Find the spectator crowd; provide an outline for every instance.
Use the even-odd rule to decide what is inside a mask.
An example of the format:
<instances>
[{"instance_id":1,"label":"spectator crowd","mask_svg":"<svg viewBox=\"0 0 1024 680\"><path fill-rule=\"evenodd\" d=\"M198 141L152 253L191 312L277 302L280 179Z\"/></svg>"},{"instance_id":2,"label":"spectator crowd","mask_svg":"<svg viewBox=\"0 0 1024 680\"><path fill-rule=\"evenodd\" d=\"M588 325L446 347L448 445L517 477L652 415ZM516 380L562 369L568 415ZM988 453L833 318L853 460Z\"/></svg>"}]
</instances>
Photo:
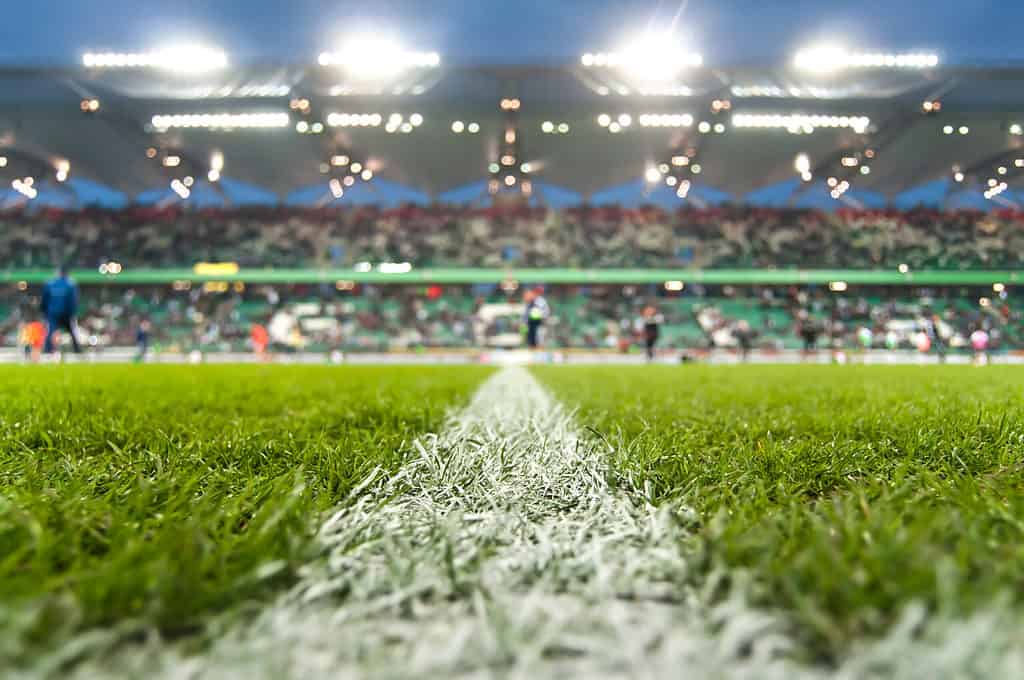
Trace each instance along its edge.
<instances>
[{"instance_id":1,"label":"spectator crowd","mask_svg":"<svg viewBox=\"0 0 1024 680\"><path fill-rule=\"evenodd\" d=\"M583 206L560 211L522 206L480 208L437 205L385 209L371 206L313 209L259 207L182 212L180 208L136 207L116 212L96 210L0 213L0 270L61 265L90 268L112 260L136 268L188 266L201 261L234 261L245 267L349 267L361 262L410 262L415 266L536 267L610 268L623 267L766 268L816 267L945 269L1014 268L1024 263L1024 213L941 212L927 209L908 211L820 211L726 206L704 209L685 207L671 213L652 207L635 209Z\"/></svg>"},{"instance_id":2,"label":"spectator crowd","mask_svg":"<svg viewBox=\"0 0 1024 680\"><path fill-rule=\"evenodd\" d=\"M272 351L375 351L522 346L524 286L470 285L341 285L250 285L215 282L194 285L178 282L173 285L120 286L96 285L81 287L80 338L87 347L133 346L144 323L154 350L177 351L252 351L257 327ZM545 347L638 351L642 344L646 308L654 308L661 322L660 346L684 350L718 348L779 350L805 347L824 349L863 348L916 349L921 332L931 331L935 345L954 350L967 347L972 333L980 330L989 335L992 350L1024 349L1024 304L1017 304L1010 289L859 287L840 294L821 286L764 287L691 285L675 293L658 286L606 285L547 287L544 294L552 310L543 330ZM6 285L0 289L0 346L16 346L27 324L39 320L39 286Z\"/></svg>"}]
</instances>

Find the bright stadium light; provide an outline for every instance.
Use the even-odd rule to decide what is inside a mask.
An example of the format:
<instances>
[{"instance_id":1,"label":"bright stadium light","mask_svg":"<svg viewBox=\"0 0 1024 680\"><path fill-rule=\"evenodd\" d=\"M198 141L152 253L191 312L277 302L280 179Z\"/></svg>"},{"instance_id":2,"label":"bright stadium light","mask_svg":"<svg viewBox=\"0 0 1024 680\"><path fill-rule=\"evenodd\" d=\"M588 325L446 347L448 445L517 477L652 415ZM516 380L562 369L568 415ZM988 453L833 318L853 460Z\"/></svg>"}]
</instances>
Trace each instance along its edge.
<instances>
[{"instance_id":1,"label":"bright stadium light","mask_svg":"<svg viewBox=\"0 0 1024 680\"><path fill-rule=\"evenodd\" d=\"M672 78L685 69L702 66L704 60L700 54L682 48L670 33L661 35L644 35L628 43L622 48L616 51L607 53L586 53L581 58L581 64L586 68L614 68L622 70L641 80L654 81L664 81Z\"/></svg>"},{"instance_id":2,"label":"bright stadium light","mask_svg":"<svg viewBox=\"0 0 1024 680\"><path fill-rule=\"evenodd\" d=\"M811 162L807 153L800 153L795 157L794 164L795 170L802 175L811 171Z\"/></svg>"},{"instance_id":3,"label":"bright stadium light","mask_svg":"<svg viewBox=\"0 0 1024 680\"><path fill-rule=\"evenodd\" d=\"M110 69L156 68L186 74L195 74L208 72L225 68L228 64L227 55L221 50L200 45L184 44L142 53L117 53L113 52L99 53L88 52L83 55L83 63L87 68Z\"/></svg>"},{"instance_id":4,"label":"bright stadium light","mask_svg":"<svg viewBox=\"0 0 1024 680\"><path fill-rule=\"evenodd\" d=\"M30 200L35 199L38 194L38 190L33 186L34 182L33 178L29 177L22 179L16 179L12 181L11 185L14 190L23 196Z\"/></svg>"},{"instance_id":5,"label":"bright stadium light","mask_svg":"<svg viewBox=\"0 0 1024 680\"><path fill-rule=\"evenodd\" d=\"M220 175L224 168L224 157L223 152L216 150L211 153L210 164L210 170L208 174L209 181L214 182L219 181Z\"/></svg>"},{"instance_id":6,"label":"bright stadium light","mask_svg":"<svg viewBox=\"0 0 1024 680\"><path fill-rule=\"evenodd\" d=\"M67 181L71 169L71 165L69 161L65 159L61 159L55 162L55 178L57 182L62 183Z\"/></svg>"},{"instance_id":7,"label":"bright stadium light","mask_svg":"<svg viewBox=\"0 0 1024 680\"><path fill-rule=\"evenodd\" d=\"M159 130L183 128L214 129L263 128L281 128L290 126L290 119L287 113L217 113L154 115L151 119L152 126Z\"/></svg>"},{"instance_id":8,"label":"bright stadium light","mask_svg":"<svg viewBox=\"0 0 1024 680\"><path fill-rule=\"evenodd\" d=\"M661 182L662 178L662 174L657 167L648 167L645 172L645 178L647 182L652 184Z\"/></svg>"},{"instance_id":9,"label":"bright stadium light","mask_svg":"<svg viewBox=\"0 0 1024 680\"><path fill-rule=\"evenodd\" d=\"M179 179L175 179L170 182L170 187L173 192L183 200L189 198L191 192L187 186Z\"/></svg>"},{"instance_id":10,"label":"bright stadium light","mask_svg":"<svg viewBox=\"0 0 1024 680\"><path fill-rule=\"evenodd\" d=\"M329 183L329 188L333 197L336 199L342 198L344 194L344 189L341 182L336 178L332 178Z\"/></svg>"},{"instance_id":11,"label":"bright stadium light","mask_svg":"<svg viewBox=\"0 0 1024 680\"><path fill-rule=\"evenodd\" d=\"M393 78L412 68L437 68L440 64L440 56L435 52L418 52L406 50L394 41L369 37L361 37L348 41L338 52L325 52L319 55L319 65L326 67L340 67L345 69L356 78L369 80Z\"/></svg>"},{"instance_id":12,"label":"bright stadium light","mask_svg":"<svg viewBox=\"0 0 1024 680\"><path fill-rule=\"evenodd\" d=\"M870 69L874 68L893 69L920 69L935 68L939 63L938 55L931 53L903 53L855 52L836 45L820 45L798 51L794 59L794 65L797 69L817 73L831 73L846 69Z\"/></svg>"}]
</instances>

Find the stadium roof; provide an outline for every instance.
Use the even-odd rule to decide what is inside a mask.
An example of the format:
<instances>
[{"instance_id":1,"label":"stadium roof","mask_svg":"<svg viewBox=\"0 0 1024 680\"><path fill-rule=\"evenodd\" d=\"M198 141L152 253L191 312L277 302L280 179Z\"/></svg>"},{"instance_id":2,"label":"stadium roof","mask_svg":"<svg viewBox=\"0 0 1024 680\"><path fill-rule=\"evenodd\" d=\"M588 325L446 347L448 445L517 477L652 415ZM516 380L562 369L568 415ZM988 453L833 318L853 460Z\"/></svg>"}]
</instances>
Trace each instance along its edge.
<instances>
[{"instance_id":1,"label":"stadium roof","mask_svg":"<svg viewBox=\"0 0 1024 680\"><path fill-rule=\"evenodd\" d=\"M559 64L448 64L423 68L374 84L316 64L249 64L196 75L152 70L73 67L0 67L0 153L8 160L0 175L4 182L32 174L42 178L63 159L70 163L72 178L99 183L133 197L155 189L166 194L169 181L187 167L203 185L211 156L222 153L225 178L264 189L283 200L305 186L310 197L330 198L322 165L339 153L362 158L386 187L404 187L409 196L473 195L499 156L507 126L516 125L518 163L527 162L538 184L590 199L618 195L610 187L645 193L644 173L682 153L689 154L694 199L802 203L829 200L826 179L849 180L847 199L874 206L904 199L933 185L944 199L969 188L977 195L995 178L1010 190L998 202L1012 200L1014 179L1024 173L1024 139L1016 125L1024 119L1024 64L966 64L907 69L800 70L791 63L774 65L695 66L652 89L611 69L593 68L578 61ZM288 116L285 127L258 129L155 128L153 115L278 113ZM331 127L319 134L299 133L296 125L326 123L331 113L373 115L376 125ZM386 131L388 118L397 113L405 124L417 113L424 121L407 133ZM801 183L793 160L804 153L812 182ZM167 169L159 161L166 154L179 155L182 165ZM609 131L624 113L631 124L615 134ZM925 113L923 102L941 101L940 111ZM499 103L513 98L522 104L513 112ZM846 119L871 119L864 130ZM308 113L291 107L308 99ZM750 118L767 114L809 118ZM363 187L363 196L373 196L373 182ZM964 174L962 185L952 181L957 169ZM713 112L715 102L728 102L728 108ZM98 111L88 111L90 100L98 101ZM469 123L478 123L479 133L470 134ZM844 165L844 158L857 158L857 165ZM455 120L467 127L453 133Z\"/></svg>"}]
</instances>

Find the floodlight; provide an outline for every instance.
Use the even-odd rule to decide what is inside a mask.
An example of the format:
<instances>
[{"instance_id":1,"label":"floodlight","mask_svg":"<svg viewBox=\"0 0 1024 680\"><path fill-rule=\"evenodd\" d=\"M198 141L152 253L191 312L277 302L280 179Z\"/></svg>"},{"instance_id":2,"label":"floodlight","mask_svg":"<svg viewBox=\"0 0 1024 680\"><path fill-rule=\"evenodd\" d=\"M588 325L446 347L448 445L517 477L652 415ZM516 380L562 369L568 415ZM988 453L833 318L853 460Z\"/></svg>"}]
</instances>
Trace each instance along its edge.
<instances>
[{"instance_id":1,"label":"floodlight","mask_svg":"<svg viewBox=\"0 0 1024 680\"><path fill-rule=\"evenodd\" d=\"M13 180L11 185L13 189L23 196L30 200L35 199L38 194L38 190L33 186L34 182L33 178L27 176L26 178Z\"/></svg>"},{"instance_id":2,"label":"floodlight","mask_svg":"<svg viewBox=\"0 0 1024 680\"><path fill-rule=\"evenodd\" d=\"M857 68L922 69L937 67L939 63L938 55L931 53L915 53L895 54L871 52L854 52L837 45L824 44L798 51L794 59L794 64L797 69L824 74L837 72L844 69Z\"/></svg>"},{"instance_id":3,"label":"floodlight","mask_svg":"<svg viewBox=\"0 0 1024 680\"><path fill-rule=\"evenodd\" d=\"M287 113L198 113L188 114L154 115L151 119L152 126L159 130L178 128L226 129L243 128L277 128L289 126L291 122Z\"/></svg>"},{"instance_id":4,"label":"floodlight","mask_svg":"<svg viewBox=\"0 0 1024 680\"><path fill-rule=\"evenodd\" d=\"M805 153L801 153L796 156L794 163L794 166L797 172L801 174L809 172L811 168L811 162L809 156Z\"/></svg>"},{"instance_id":5,"label":"floodlight","mask_svg":"<svg viewBox=\"0 0 1024 680\"><path fill-rule=\"evenodd\" d=\"M228 64L228 58L222 50L195 44L181 44L162 48L151 52L139 53L87 53L83 55L83 64L88 68L156 68L186 74L197 74L225 68Z\"/></svg>"},{"instance_id":6,"label":"floodlight","mask_svg":"<svg viewBox=\"0 0 1024 680\"><path fill-rule=\"evenodd\" d=\"M700 54L683 49L669 33L661 35L644 35L627 43L618 51L607 53L585 54L580 58L583 67L620 68L639 79L649 81L662 81L669 80L685 69L702 65L703 60Z\"/></svg>"},{"instance_id":7,"label":"floodlight","mask_svg":"<svg viewBox=\"0 0 1024 680\"><path fill-rule=\"evenodd\" d=\"M440 56L435 52L420 52L408 51L392 40L366 36L350 40L337 52L326 52L319 55L319 63L323 66L340 66L346 69L356 78L368 80L392 78L411 68L435 68L440 65Z\"/></svg>"},{"instance_id":8,"label":"floodlight","mask_svg":"<svg viewBox=\"0 0 1024 680\"><path fill-rule=\"evenodd\" d=\"M191 193L188 187L179 179L175 179L171 181L170 186L171 190L183 200L187 199Z\"/></svg>"}]
</instances>

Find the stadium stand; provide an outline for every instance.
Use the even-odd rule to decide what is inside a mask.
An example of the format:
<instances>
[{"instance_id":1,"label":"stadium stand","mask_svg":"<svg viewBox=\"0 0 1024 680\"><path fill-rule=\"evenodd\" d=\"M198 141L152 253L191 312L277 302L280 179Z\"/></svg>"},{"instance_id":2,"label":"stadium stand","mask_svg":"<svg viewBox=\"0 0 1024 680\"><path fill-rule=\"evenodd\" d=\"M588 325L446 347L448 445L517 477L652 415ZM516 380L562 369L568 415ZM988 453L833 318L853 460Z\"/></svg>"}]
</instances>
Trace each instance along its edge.
<instances>
[{"instance_id":1,"label":"stadium stand","mask_svg":"<svg viewBox=\"0 0 1024 680\"><path fill-rule=\"evenodd\" d=\"M1024 258L1024 213L930 210L840 211L832 213L803 209L778 209L728 205L706 209L687 207L671 212L655 207L584 206L562 210L529 207L483 208L438 205L389 209L372 206L321 209L259 208L186 212L176 208L134 208L122 211L42 212L7 211L0 216L0 261L6 269L49 267L69 263L90 269L113 259L129 267L188 267L199 261L232 261L246 267L343 267L360 262L406 261L418 266L627 268L634 267L749 268L899 268L957 270L1019 266Z\"/></svg>"}]
</instances>

